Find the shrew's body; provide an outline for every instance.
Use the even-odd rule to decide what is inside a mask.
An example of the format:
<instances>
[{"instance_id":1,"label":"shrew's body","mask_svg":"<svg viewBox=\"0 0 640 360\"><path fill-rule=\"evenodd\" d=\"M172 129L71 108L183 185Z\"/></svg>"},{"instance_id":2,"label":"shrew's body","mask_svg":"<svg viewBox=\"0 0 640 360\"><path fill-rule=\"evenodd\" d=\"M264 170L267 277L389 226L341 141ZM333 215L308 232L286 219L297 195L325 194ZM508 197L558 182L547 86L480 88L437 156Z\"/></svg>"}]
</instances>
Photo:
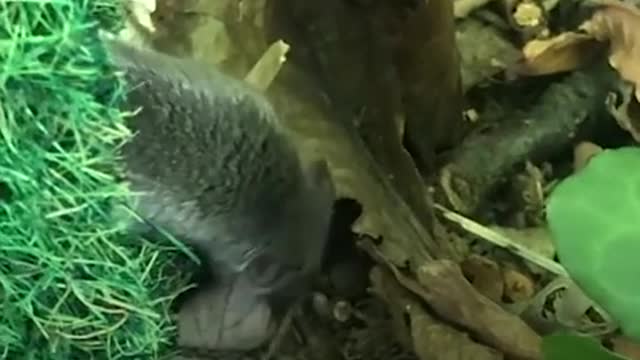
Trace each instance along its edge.
<instances>
[{"instance_id":1,"label":"shrew's body","mask_svg":"<svg viewBox=\"0 0 640 360\"><path fill-rule=\"evenodd\" d=\"M244 297L256 300L294 284L303 284L306 276L318 270L327 238L334 195L330 177L324 162L303 166L294 147L279 129L277 115L264 97L243 83L198 63L130 46L115 40L107 40L106 44L113 63L123 72L131 88L126 105L129 110L140 110L127 122L135 137L122 148L126 169L126 176L133 191L141 194L133 206L135 211L149 223L162 228L200 251L216 273L227 279L242 278Z\"/></svg>"}]
</instances>

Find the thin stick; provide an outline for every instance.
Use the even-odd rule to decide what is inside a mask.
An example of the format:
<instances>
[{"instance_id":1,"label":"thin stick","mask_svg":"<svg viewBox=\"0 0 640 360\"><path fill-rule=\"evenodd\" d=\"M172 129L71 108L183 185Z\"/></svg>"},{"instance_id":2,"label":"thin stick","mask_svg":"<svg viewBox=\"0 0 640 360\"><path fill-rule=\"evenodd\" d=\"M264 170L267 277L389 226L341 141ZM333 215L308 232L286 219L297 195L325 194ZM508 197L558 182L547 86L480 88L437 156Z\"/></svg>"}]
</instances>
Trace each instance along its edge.
<instances>
[{"instance_id":1,"label":"thin stick","mask_svg":"<svg viewBox=\"0 0 640 360\"><path fill-rule=\"evenodd\" d=\"M438 204L434 204L434 207L442 213L444 218L452 222L456 223L469 232L495 245L506 249L526 260L539 266L557 275L569 277L568 273L559 263L544 257L511 240L510 238L480 224L472 220L454 212Z\"/></svg>"}]
</instances>

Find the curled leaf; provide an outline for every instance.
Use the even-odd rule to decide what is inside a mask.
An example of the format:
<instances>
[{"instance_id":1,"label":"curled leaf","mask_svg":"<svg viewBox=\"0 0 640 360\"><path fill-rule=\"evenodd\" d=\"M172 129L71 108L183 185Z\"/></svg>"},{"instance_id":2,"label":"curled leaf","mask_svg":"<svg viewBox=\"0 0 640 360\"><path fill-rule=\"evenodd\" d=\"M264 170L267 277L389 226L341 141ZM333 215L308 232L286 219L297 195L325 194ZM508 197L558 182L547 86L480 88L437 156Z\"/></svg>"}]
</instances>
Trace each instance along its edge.
<instances>
[{"instance_id":1,"label":"curled leaf","mask_svg":"<svg viewBox=\"0 0 640 360\"><path fill-rule=\"evenodd\" d=\"M633 93L634 89L630 86L622 86L619 93L610 93L606 99L606 104L608 111L614 118L620 127L631 134L636 142L640 142L640 105Z\"/></svg>"},{"instance_id":2,"label":"curled leaf","mask_svg":"<svg viewBox=\"0 0 640 360\"><path fill-rule=\"evenodd\" d=\"M574 147L574 170L576 172L585 167L591 158L599 153L603 150L600 146L590 142L581 142Z\"/></svg>"},{"instance_id":3,"label":"curled leaf","mask_svg":"<svg viewBox=\"0 0 640 360\"><path fill-rule=\"evenodd\" d=\"M565 32L551 38L545 39L535 39L528 42L523 49L523 60L518 64L514 70L516 74L532 76L543 75L573 70L584 64L587 60L591 58L598 48L597 41L588 35L572 32Z\"/></svg>"},{"instance_id":4,"label":"curled leaf","mask_svg":"<svg viewBox=\"0 0 640 360\"><path fill-rule=\"evenodd\" d=\"M582 28L598 40L603 41L608 40L610 45L610 51L609 62L611 66L617 70L623 79L634 84L636 88L635 97L640 100L640 92L638 88L640 81L640 9L632 5L618 1L602 1L603 6L595 12L593 16L589 21L582 25Z\"/></svg>"}]
</instances>

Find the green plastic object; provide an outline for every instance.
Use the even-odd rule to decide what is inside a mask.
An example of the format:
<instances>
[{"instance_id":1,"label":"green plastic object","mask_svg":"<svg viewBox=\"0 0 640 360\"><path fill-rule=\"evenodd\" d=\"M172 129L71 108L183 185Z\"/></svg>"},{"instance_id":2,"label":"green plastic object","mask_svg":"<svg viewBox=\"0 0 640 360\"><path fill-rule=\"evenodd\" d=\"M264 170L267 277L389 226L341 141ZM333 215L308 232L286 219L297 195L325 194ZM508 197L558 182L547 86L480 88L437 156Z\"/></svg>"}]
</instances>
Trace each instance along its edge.
<instances>
[{"instance_id":1,"label":"green plastic object","mask_svg":"<svg viewBox=\"0 0 640 360\"><path fill-rule=\"evenodd\" d=\"M640 340L640 148L628 147L612 150L605 150L591 159L585 168L561 182L553 191L547 204L547 219L555 244L559 259L572 278L585 292L589 297L605 309L618 323L625 334L636 340Z\"/></svg>"}]
</instances>

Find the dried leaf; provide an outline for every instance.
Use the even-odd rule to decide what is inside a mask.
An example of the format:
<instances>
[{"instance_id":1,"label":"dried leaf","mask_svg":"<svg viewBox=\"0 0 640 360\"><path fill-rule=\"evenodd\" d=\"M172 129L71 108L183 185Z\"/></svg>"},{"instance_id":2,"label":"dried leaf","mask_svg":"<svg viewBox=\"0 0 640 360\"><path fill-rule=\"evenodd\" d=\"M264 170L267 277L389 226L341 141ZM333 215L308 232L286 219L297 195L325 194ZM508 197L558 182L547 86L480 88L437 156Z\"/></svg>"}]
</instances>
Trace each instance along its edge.
<instances>
[{"instance_id":1,"label":"dried leaf","mask_svg":"<svg viewBox=\"0 0 640 360\"><path fill-rule=\"evenodd\" d=\"M311 87L297 87L292 89L285 85L288 78L295 79L291 63L289 68L285 68L269 91L275 107L282 115L284 126L297 145L305 162L321 156L325 157L328 161L338 197L357 200L362 206L362 214L354 223L352 228L355 233L368 235L374 238L384 238L380 249L396 264L404 264L408 262L416 264L422 263L431 257L424 239L429 239L430 235L417 217L393 188L389 180L375 163L367 149L354 132L349 130L332 120L328 109L318 102L322 96L305 94L305 91L312 92ZM301 78L292 83L306 84L303 75L299 74ZM298 92L293 95L293 89Z\"/></svg>"},{"instance_id":2,"label":"dried leaf","mask_svg":"<svg viewBox=\"0 0 640 360\"><path fill-rule=\"evenodd\" d=\"M386 265L401 285L423 299L440 317L470 330L477 339L515 358L535 360L541 359L540 344L542 339L518 317L507 312L495 303L478 293L464 277L458 265L448 260L438 260L432 261L420 267L417 272L417 281L401 273L383 254L371 241L363 240L360 245L370 256L380 263Z\"/></svg>"},{"instance_id":3,"label":"dried leaf","mask_svg":"<svg viewBox=\"0 0 640 360\"><path fill-rule=\"evenodd\" d=\"M574 151L574 172L578 171L586 166L590 159L597 154L602 151L601 147L593 143L589 142L582 142L575 146Z\"/></svg>"},{"instance_id":4,"label":"dried leaf","mask_svg":"<svg viewBox=\"0 0 640 360\"><path fill-rule=\"evenodd\" d=\"M640 142L640 105L636 97L633 96L634 89L630 86L621 86L620 93L611 93L607 96L606 101L607 109L617 122L620 127L631 134L636 142ZM621 100L617 98L621 96Z\"/></svg>"},{"instance_id":5,"label":"dried leaf","mask_svg":"<svg viewBox=\"0 0 640 360\"><path fill-rule=\"evenodd\" d=\"M503 273L505 288L505 297L515 302L519 302L528 300L534 295L535 289L535 285L530 277L514 269L505 269Z\"/></svg>"},{"instance_id":6,"label":"dried leaf","mask_svg":"<svg viewBox=\"0 0 640 360\"><path fill-rule=\"evenodd\" d=\"M560 276L549 283L530 300L522 314L524 319L541 333L548 333L563 330L570 329L594 335L599 335L614 330L616 326L605 312L584 294L580 288L568 277ZM598 313L598 321L587 316L588 312Z\"/></svg>"},{"instance_id":7,"label":"dried leaf","mask_svg":"<svg viewBox=\"0 0 640 360\"><path fill-rule=\"evenodd\" d=\"M522 50L524 58L520 63L515 66L513 70L516 74L532 76L550 74L573 70L579 67L592 57L595 52L598 48L597 42L590 36L572 32L565 32L554 37L542 40L536 39L529 41Z\"/></svg>"},{"instance_id":8,"label":"dried leaf","mask_svg":"<svg viewBox=\"0 0 640 360\"><path fill-rule=\"evenodd\" d=\"M407 310L410 315L411 325L411 332L413 336L415 349L416 354L423 360L502 360L505 356L496 350L484 345L475 342L470 339L468 335L442 323L433 323L433 318L418 306L409 306Z\"/></svg>"},{"instance_id":9,"label":"dried leaf","mask_svg":"<svg viewBox=\"0 0 640 360\"><path fill-rule=\"evenodd\" d=\"M371 270L371 282L375 293L387 303L392 313L403 319L402 324L406 322L403 318L408 317L410 330L403 328L401 332L411 338L410 343L419 359L428 360L501 360L505 356L496 350L471 340L467 334L442 322L427 312L416 297L398 283L391 272L378 266Z\"/></svg>"},{"instance_id":10,"label":"dried leaf","mask_svg":"<svg viewBox=\"0 0 640 360\"><path fill-rule=\"evenodd\" d=\"M500 302L504 292L504 282L501 273L500 268L497 263L485 257L475 254L470 256L461 263L461 267L465 276L479 292L495 302Z\"/></svg>"},{"instance_id":11,"label":"dried leaf","mask_svg":"<svg viewBox=\"0 0 640 360\"><path fill-rule=\"evenodd\" d=\"M496 304L476 293L471 286L463 278L458 266L450 261L438 260L421 267L417 272L418 281L424 286L428 285L432 293L430 297L430 304L441 314L446 313L450 314L459 313L458 324L469 327L477 337L503 351L511 356L527 359L540 359L540 337L520 319L507 313Z\"/></svg>"},{"instance_id":12,"label":"dried leaf","mask_svg":"<svg viewBox=\"0 0 640 360\"><path fill-rule=\"evenodd\" d=\"M410 323L406 321L407 309L411 304L415 306L419 304L418 299L406 289L399 284L390 271L379 265L372 267L369 276L372 293L383 300L386 304L390 313L391 321L390 320L392 330L397 341L405 347L411 349L418 345L415 340L411 330ZM434 319L432 323L438 323L439 321Z\"/></svg>"},{"instance_id":13,"label":"dried leaf","mask_svg":"<svg viewBox=\"0 0 640 360\"><path fill-rule=\"evenodd\" d=\"M610 51L609 62L611 66L617 70L623 79L634 84L636 88L635 97L640 100L640 90L637 88L640 83L640 9L632 5L618 1L606 0L608 1L601 1L603 7L596 11L591 19L581 26L583 29L600 41L608 40L610 45Z\"/></svg>"}]
</instances>

